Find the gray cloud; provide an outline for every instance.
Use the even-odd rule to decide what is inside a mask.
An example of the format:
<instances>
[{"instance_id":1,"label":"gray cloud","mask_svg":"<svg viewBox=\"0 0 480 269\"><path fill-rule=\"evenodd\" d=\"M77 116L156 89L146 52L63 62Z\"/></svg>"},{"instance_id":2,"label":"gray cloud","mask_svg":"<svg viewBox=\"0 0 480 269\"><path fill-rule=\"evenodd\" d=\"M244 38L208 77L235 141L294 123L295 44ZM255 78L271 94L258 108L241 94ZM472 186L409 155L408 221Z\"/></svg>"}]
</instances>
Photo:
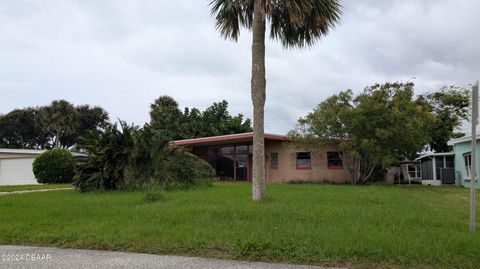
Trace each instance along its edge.
<instances>
[{"instance_id":1,"label":"gray cloud","mask_svg":"<svg viewBox=\"0 0 480 269\"><path fill-rule=\"evenodd\" d=\"M105 107L112 116L140 124L148 120L149 105L158 95L170 94L183 106L204 108L214 102L223 99L229 100L232 112L251 117L250 84L250 32L244 31L238 43L223 40L214 29L214 22L209 13L208 1L188 0L180 1L147 0L55 1L14 0L0 2L0 114L17 107L44 105L55 99L63 98L77 104L89 103ZM480 2L465 0L412 0L364 1L344 0L344 13L341 24L314 47L306 50L285 50L271 40L267 45L267 73L268 81L266 115L266 127L269 132L285 133L293 127L297 118L303 115L328 96L348 88L359 90L372 83L395 80L409 80L415 78L417 93L434 89L445 84L468 85L480 76L480 30L477 26L480 20L476 13L480 8Z\"/></svg>"}]
</instances>

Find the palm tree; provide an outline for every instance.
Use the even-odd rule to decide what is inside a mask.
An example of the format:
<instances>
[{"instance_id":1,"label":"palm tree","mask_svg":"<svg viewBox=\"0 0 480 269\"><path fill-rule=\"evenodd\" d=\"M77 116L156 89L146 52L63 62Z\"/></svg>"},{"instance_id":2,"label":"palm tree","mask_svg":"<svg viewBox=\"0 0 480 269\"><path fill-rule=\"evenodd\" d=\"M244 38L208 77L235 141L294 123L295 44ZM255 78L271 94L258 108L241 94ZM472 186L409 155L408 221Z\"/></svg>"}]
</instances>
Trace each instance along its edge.
<instances>
[{"instance_id":1,"label":"palm tree","mask_svg":"<svg viewBox=\"0 0 480 269\"><path fill-rule=\"evenodd\" d=\"M41 108L41 119L44 131L47 132L53 133L55 138L54 146L58 149L61 145L61 141L60 139L64 136L72 135L77 129L79 113L72 104L64 100L59 100L57 101L53 101L50 106L48 106Z\"/></svg>"},{"instance_id":2,"label":"palm tree","mask_svg":"<svg viewBox=\"0 0 480 269\"><path fill-rule=\"evenodd\" d=\"M262 200L266 196L264 140L264 109L266 96L265 53L266 22L269 21L270 38L281 42L285 48L300 48L312 46L317 40L326 35L331 28L339 21L341 13L341 6L338 0L212 0L210 4L212 13L216 20L216 28L224 38L237 40L240 34L240 28L243 27L252 30L253 39L252 52L251 96L253 105L254 134L253 139L253 162L252 197L254 201Z\"/></svg>"}]
</instances>

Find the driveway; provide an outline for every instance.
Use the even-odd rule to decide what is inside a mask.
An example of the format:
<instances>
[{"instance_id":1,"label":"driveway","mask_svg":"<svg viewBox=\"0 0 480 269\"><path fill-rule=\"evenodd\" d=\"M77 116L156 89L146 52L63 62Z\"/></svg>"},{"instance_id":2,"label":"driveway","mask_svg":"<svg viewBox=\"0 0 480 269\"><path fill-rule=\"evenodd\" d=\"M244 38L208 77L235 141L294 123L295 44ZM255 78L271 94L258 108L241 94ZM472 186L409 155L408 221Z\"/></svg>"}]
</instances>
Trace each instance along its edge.
<instances>
[{"instance_id":1,"label":"driveway","mask_svg":"<svg viewBox=\"0 0 480 269\"><path fill-rule=\"evenodd\" d=\"M67 269L80 268L84 269L93 268L149 268L172 269L228 268L229 269L325 269L325 267L265 263L257 262L248 262L228 260L212 259L190 257L157 255L117 252L69 249L0 245L0 268L43 268L47 269L62 268L69 268Z\"/></svg>"},{"instance_id":2,"label":"driveway","mask_svg":"<svg viewBox=\"0 0 480 269\"><path fill-rule=\"evenodd\" d=\"M26 193L41 192L57 191L62 190L69 190L74 189L71 187L69 188L58 188L44 189L26 190L15 191L5 192L0 192L0 195L20 194Z\"/></svg>"}]
</instances>

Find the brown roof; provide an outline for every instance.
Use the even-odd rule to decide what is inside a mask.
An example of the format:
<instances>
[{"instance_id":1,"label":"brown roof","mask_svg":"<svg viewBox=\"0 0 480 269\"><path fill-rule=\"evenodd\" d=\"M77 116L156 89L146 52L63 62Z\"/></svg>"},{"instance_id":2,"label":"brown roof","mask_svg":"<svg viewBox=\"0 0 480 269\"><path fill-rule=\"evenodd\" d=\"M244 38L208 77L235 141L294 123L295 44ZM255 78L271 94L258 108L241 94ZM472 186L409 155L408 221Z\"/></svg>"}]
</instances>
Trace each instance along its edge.
<instances>
[{"instance_id":1,"label":"brown roof","mask_svg":"<svg viewBox=\"0 0 480 269\"><path fill-rule=\"evenodd\" d=\"M253 133L240 133L242 134L237 134L217 136L200 138L189 139L172 141L171 143L176 146L193 145L208 145L224 143L250 142L253 141ZM284 141L289 140L288 136L272 134L267 134L267 132L264 136L266 140L271 140Z\"/></svg>"}]
</instances>

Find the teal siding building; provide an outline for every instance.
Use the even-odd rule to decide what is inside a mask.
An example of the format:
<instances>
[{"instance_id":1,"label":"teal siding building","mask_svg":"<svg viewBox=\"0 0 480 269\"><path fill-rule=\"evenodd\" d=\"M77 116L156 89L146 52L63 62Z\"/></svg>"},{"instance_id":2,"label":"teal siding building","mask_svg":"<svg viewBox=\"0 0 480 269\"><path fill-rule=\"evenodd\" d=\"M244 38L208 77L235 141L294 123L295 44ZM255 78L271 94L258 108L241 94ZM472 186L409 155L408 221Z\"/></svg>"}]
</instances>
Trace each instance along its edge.
<instances>
[{"instance_id":1,"label":"teal siding building","mask_svg":"<svg viewBox=\"0 0 480 269\"><path fill-rule=\"evenodd\" d=\"M447 144L453 146L454 153L455 171L455 177L456 185L466 187L470 187L471 181L470 168L472 164L471 161L471 136L468 136L460 138L451 140ZM480 163L480 150L478 145L476 149L477 157L476 164L477 172L477 176L479 171ZM480 183L477 178L476 182L476 188L480 188ZM478 143L480 143L480 134L476 138Z\"/></svg>"}]
</instances>

